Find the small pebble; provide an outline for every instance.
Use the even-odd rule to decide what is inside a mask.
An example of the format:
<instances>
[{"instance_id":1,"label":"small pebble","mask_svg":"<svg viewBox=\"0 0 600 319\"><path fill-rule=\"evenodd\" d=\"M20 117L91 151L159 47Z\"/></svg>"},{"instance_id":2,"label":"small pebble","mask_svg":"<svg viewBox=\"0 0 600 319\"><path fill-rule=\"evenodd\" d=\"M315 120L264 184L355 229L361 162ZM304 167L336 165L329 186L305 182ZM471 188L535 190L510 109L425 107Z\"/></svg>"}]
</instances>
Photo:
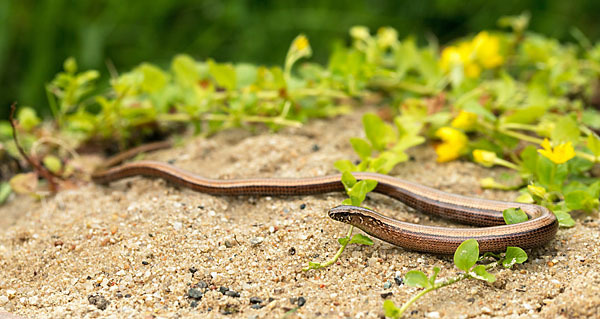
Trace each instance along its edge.
<instances>
[{"instance_id":1,"label":"small pebble","mask_svg":"<svg viewBox=\"0 0 600 319\"><path fill-rule=\"evenodd\" d=\"M306 302L306 299L303 297L299 297L297 301L298 307L302 307Z\"/></svg>"},{"instance_id":2,"label":"small pebble","mask_svg":"<svg viewBox=\"0 0 600 319\"><path fill-rule=\"evenodd\" d=\"M306 208L306 204L304 203L303 202L300 206L300 209L303 210Z\"/></svg>"},{"instance_id":3,"label":"small pebble","mask_svg":"<svg viewBox=\"0 0 600 319\"><path fill-rule=\"evenodd\" d=\"M317 144L313 144L312 147L312 151L315 152L319 151L320 149L319 145Z\"/></svg>"},{"instance_id":4,"label":"small pebble","mask_svg":"<svg viewBox=\"0 0 600 319\"><path fill-rule=\"evenodd\" d=\"M391 288L392 284L392 283L388 281L384 284L383 288L384 286L384 289L388 289Z\"/></svg>"},{"instance_id":5,"label":"small pebble","mask_svg":"<svg viewBox=\"0 0 600 319\"><path fill-rule=\"evenodd\" d=\"M252 304L259 304L263 302L263 300L257 297L250 297L249 301L251 305Z\"/></svg>"},{"instance_id":6,"label":"small pebble","mask_svg":"<svg viewBox=\"0 0 600 319\"><path fill-rule=\"evenodd\" d=\"M253 309L260 309L264 307L263 305L259 304L252 304L250 307Z\"/></svg>"},{"instance_id":7,"label":"small pebble","mask_svg":"<svg viewBox=\"0 0 600 319\"><path fill-rule=\"evenodd\" d=\"M381 297L384 299L391 298L389 297L393 296L393 292L384 292L386 293L381 293Z\"/></svg>"},{"instance_id":8,"label":"small pebble","mask_svg":"<svg viewBox=\"0 0 600 319\"><path fill-rule=\"evenodd\" d=\"M89 295L88 298L89 303L96 306L97 308L101 310L105 310L110 303L106 298L101 295L97 294L99 295Z\"/></svg>"},{"instance_id":9,"label":"small pebble","mask_svg":"<svg viewBox=\"0 0 600 319\"><path fill-rule=\"evenodd\" d=\"M198 300L202 298L203 294L199 289L191 288L190 288L187 293L188 297L194 299Z\"/></svg>"},{"instance_id":10,"label":"small pebble","mask_svg":"<svg viewBox=\"0 0 600 319\"><path fill-rule=\"evenodd\" d=\"M197 300L193 300L190 304L191 309L192 308L196 308L198 305L199 304Z\"/></svg>"},{"instance_id":11,"label":"small pebble","mask_svg":"<svg viewBox=\"0 0 600 319\"><path fill-rule=\"evenodd\" d=\"M296 249L293 247L291 247L288 252L291 256L292 254L292 256L296 254Z\"/></svg>"},{"instance_id":12,"label":"small pebble","mask_svg":"<svg viewBox=\"0 0 600 319\"><path fill-rule=\"evenodd\" d=\"M142 260L142 264L144 265L148 265L149 263L149 262L144 260L143 262Z\"/></svg>"},{"instance_id":13,"label":"small pebble","mask_svg":"<svg viewBox=\"0 0 600 319\"><path fill-rule=\"evenodd\" d=\"M199 288L204 289L208 287L208 285L204 280L203 282L202 280L198 282L196 286Z\"/></svg>"},{"instance_id":14,"label":"small pebble","mask_svg":"<svg viewBox=\"0 0 600 319\"><path fill-rule=\"evenodd\" d=\"M2 295L1 297L0 295L0 305L2 305L8 303L9 299L7 296Z\"/></svg>"},{"instance_id":15,"label":"small pebble","mask_svg":"<svg viewBox=\"0 0 600 319\"><path fill-rule=\"evenodd\" d=\"M195 274L193 273L197 272L197 269L194 267L190 267L189 269L190 273Z\"/></svg>"},{"instance_id":16,"label":"small pebble","mask_svg":"<svg viewBox=\"0 0 600 319\"><path fill-rule=\"evenodd\" d=\"M229 290L225 292L224 295L231 297L238 298L240 297L240 293L232 290Z\"/></svg>"},{"instance_id":17,"label":"small pebble","mask_svg":"<svg viewBox=\"0 0 600 319\"><path fill-rule=\"evenodd\" d=\"M430 312L426 314L426 317L429 318L440 318L440 313L438 312Z\"/></svg>"},{"instance_id":18,"label":"small pebble","mask_svg":"<svg viewBox=\"0 0 600 319\"><path fill-rule=\"evenodd\" d=\"M395 283L399 286L403 284L403 278L402 278L398 276L394 277L394 279Z\"/></svg>"},{"instance_id":19,"label":"small pebble","mask_svg":"<svg viewBox=\"0 0 600 319\"><path fill-rule=\"evenodd\" d=\"M229 290L229 288L222 286L220 287L219 288L219 292L223 294Z\"/></svg>"}]
</instances>

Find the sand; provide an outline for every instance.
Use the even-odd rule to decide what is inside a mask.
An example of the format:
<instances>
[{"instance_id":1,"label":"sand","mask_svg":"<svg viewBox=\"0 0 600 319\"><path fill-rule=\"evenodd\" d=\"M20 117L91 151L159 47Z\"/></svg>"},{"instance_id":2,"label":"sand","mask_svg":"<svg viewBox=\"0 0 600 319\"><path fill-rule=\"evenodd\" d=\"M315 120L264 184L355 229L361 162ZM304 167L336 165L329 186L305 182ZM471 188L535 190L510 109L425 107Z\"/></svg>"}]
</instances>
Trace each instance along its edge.
<instances>
[{"instance_id":1,"label":"sand","mask_svg":"<svg viewBox=\"0 0 600 319\"><path fill-rule=\"evenodd\" d=\"M343 194L291 197L216 197L176 187L161 180L135 177L105 186L87 183L39 201L25 196L13 197L0 208L0 318L8 318L6 312L29 318L120 318L124 317L147 318L223 318L295 318L379 318L383 316L382 302L387 298L400 305L419 291L398 281L407 271L415 269L430 272L435 265L441 268L440 278L458 274L451 258L407 251L376 239L373 246L350 245L337 264L322 270L301 271L311 261L323 262L333 256L339 247L336 239L347 233L347 225L329 219L325 212L345 199ZM406 317L413 318L547 318L600 317L600 232L598 215L576 215L576 227L560 230L554 240L544 247L529 251L529 260L512 270L494 269L497 282L464 281L426 295L410 308ZM361 135L360 112L328 120L314 120L299 129L284 129L276 133L229 130L209 138L187 137L183 145L146 155L146 159L173 162L176 166L213 178L318 176L335 172L332 164L339 159L356 159L347 138ZM502 169L486 169L472 163L460 161L438 164L431 146L425 145L410 150L412 160L398 166L391 175L459 194L512 201L518 193L484 190L479 187L479 178L506 174ZM412 222L446 225L452 224L413 211L397 201L378 195L371 195L366 205L391 216ZM100 158L88 157L89 163L100 163Z\"/></svg>"}]
</instances>

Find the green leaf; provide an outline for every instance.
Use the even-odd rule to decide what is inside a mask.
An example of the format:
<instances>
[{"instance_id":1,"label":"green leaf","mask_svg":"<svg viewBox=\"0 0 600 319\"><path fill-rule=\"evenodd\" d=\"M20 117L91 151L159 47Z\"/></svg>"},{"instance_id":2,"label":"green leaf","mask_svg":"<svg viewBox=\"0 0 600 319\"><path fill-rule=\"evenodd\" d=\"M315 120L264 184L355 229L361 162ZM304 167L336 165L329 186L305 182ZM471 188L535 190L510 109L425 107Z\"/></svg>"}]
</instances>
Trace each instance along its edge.
<instances>
[{"instance_id":1,"label":"green leaf","mask_svg":"<svg viewBox=\"0 0 600 319\"><path fill-rule=\"evenodd\" d=\"M496 280L495 276L487 272L484 265L477 265L477 266L473 268L473 270L469 273L473 278L485 281L492 283L496 281Z\"/></svg>"},{"instance_id":2,"label":"green leaf","mask_svg":"<svg viewBox=\"0 0 600 319\"><path fill-rule=\"evenodd\" d=\"M596 157L600 156L600 139L597 135L592 133L592 134L589 135L587 139L587 145L588 147Z\"/></svg>"},{"instance_id":3,"label":"green leaf","mask_svg":"<svg viewBox=\"0 0 600 319\"><path fill-rule=\"evenodd\" d=\"M358 181L348 192L348 194L353 201L353 205L358 206L362 203L366 197L367 191L367 183L364 181ZM356 204L356 201L358 201L358 204Z\"/></svg>"},{"instance_id":4,"label":"green leaf","mask_svg":"<svg viewBox=\"0 0 600 319\"><path fill-rule=\"evenodd\" d=\"M344 205L353 205L352 199L350 198L345 198L347 199L343 200L341 204Z\"/></svg>"},{"instance_id":5,"label":"green leaf","mask_svg":"<svg viewBox=\"0 0 600 319\"><path fill-rule=\"evenodd\" d=\"M350 138L350 142L355 152L359 155L360 159L364 161L365 160L371 155L372 151L371 147L368 142L363 139L359 138Z\"/></svg>"},{"instance_id":6,"label":"green leaf","mask_svg":"<svg viewBox=\"0 0 600 319\"><path fill-rule=\"evenodd\" d=\"M191 87L195 86L200 78L196 62L194 59L187 55L182 54L174 57L172 62L171 67L179 84L185 87Z\"/></svg>"},{"instance_id":7,"label":"green leaf","mask_svg":"<svg viewBox=\"0 0 600 319\"><path fill-rule=\"evenodd\" d=\"M41 122L41 120L36 114L35 110L30 107L24 107L19 110L19 111L17 115L17 119L19 123L23 128L26 131L30 131Z\"/></svg>"},{"instance_id":8,"label":"green leaf","mask_svg":"<svg viewBox=\"0 0 600 319\"><path fill-rule=\"evenodd\" d=\"M374 190L376 187L378 183L376 180L367 179L362 181L366 184L366 193L368 193Z\"/></svg>"},{"instance_id":9,"label":"green leaf","mask_svg":"<svg viewBox=\"0 0 600 319\"><path fill-rule=\"evenodd\" d=\"M456 250L454 256L454 264L460 269L464 271L468 271L474 266L478 259L479 255L479 247L478 242L474 239L468 239L460 244Z\"/></svg>"},{"instance_id":10,"label":"green leaf","mask_svg":"<svg viewBox=\"0 0 600 319\"><path fill-rule=\"evenodd\" d=\"M383 304L384 311L385 315L385 317L392 318L399 318L400 316L400 308L396 307L392 300L386 299Z\"/></svg>"},{"instance_id":11,"label":"green leaf","mask_svg":"<svg viewBox=\"0 0 600 319\"><path fill-rule=\"evenodd\" d=\"M394 128L390 125L382 120L376 115L372 113L368 113L363 116L363 123L365 132L368 139L376 150L384 150L387 146L392 144L396 142L397 136Z\"/></svg>"},{"instance_id":12,"label":"green leaf","mask_svg":"<svg viewBox=\"0 0 600 319\"><path fill-rule=\"evenodd\" d=\"M343 246L347 244L349 240L349 239L346 235L345 237L339 238L338 239L338 243Z\"/></svg>"},{"instance_id":13,"label":"green leaf","mask_svg":"<svg viewBox=\"0 0 600 319\"><path fill-rule=\"evenodd\" d=\"M569 228L574 226L575 222L570 215L567 210L558 209L560 210L554 210L553 212L557 218L560 227L565 227Z\"/></svg>"},{"instance_id":14,"label":"green leaf","mask_svg":"<svg viewBox=\"0 0 600 319\"><path fill-rule=\"evenodd\" d=\"M353 172L358 171L356 167L351 161L347 160L339 160L334 163L334 167L339 171L343 173L344 172Z\"/></svg>"},{"instance_id":15,"label":"green leaf","mask_svg":"<svg viewBox=\"0 0 600 319\"><path fill-rule=\"evenodd\" d=\"M425 288L429 288L432 286L427 277L422 271L414 270L407 272L405 276L405 282L408 286L415 287Z\"/></svg>"},{"instance_id":16,"label":"green leaf","mask_svg":"<svg viewBox=\"0 0 600 319\"><path fill-rule=\"evenodd\" d=\"M237 80L236 84L237 88L243 88L248 86L256 82L258 75L258 68L254 65L246 63L240 63L235 66L235 72Z\"/></svg>"},{"instance_id":17,"label":"green leaf","mask_svg":"<svg viewBox=\"0 0 600 319\"><path fill-rule=\"evenodd\" d=\"M567 176L568 172L568 165L564 164L556 164L547 158L543 156L538 156L536 166L536 175L539 182L549 190L554 191L561 191L563 183Z\"/></svg>"},{"instance_id":18,"label":"green leaf","mask_svg":"<svg viewBox=\"0 0 600 319\"><path fill-rule=\"evenodd\" d=\"M522 151L520 155L522 162L522 163L521 167L524 169L525 173L534 174L536 173L537 162L538 160L538 156L540 156L535 146L529 145Z\"/></svg>"},{"instance_id":19,"label":"green leaf","mask_svg":"<svg viewBox=\"0 0 600 319\"><path fill-rule=\"evenodd\" d=\"M588 212L593 211L598 208L599 202L598 198L589 193L585 190L575 190L565 194L564 197L566 205L569 210L584 210Z\"/></svg>"},{"instance_id":20,"label":"green leaf","mask_svg":"<svg viewBox=\"0 0 600 319\"><path fill-rule=\"evenodd\" d=\"M43 163L46 168L52 172L52 173L57 174L62 170L62 163L59 158L53 155L45 155L43 159Z\"/></svg>"},{"instance_id":21,"label":"green leaf","mask_svg":"<svg viewBox=\"0 0 600 319\"><path fill-rule=\"evenodd\" d=\"M348 171L344 171L342 174L342 182L344 185L347 191L348 191L354 187L357 182L356 178Z\"/></svg>"},{"instance_id":22,"label":"green leaf","mask_svg":"<svg viewBox=\"0 0 600 319\"><path fill-rule=\"evenodd\" d=\"M367 236L360 234L356 234L351 238L350 243L350 244L354 244L369 245L369 246L374 244L373 243L372 239Z\"/></svg>"},{"instance_id":23,"label":"green leaf","mask_svg":"<svg viewBox=\"0 0 600 319\"><path fill-rule=\"evenodd\" d=\"M11 194L12 190L10 186L9 182L4 182L0 183L0 205L4 203L7 199L10 194Z\"/></svg>"},{"instance_id":24,"label":"green leaf","mask_svg":"<svg viewBox=\"0 0 600 319\"><path fill-rule=\"evenodd\" d=\"M398 163L406 161L409 158L407 154L401 151L395 152L387 151L381 153L377 159L373 163L373 171L384 174L386 174L394 168Z\"/></svg>"},{"instance_id":25,"label":"green leaf","mask_svg":"<svg viewBox=\"0 0 600 319\"><path fill-rule=\"evenodd\" d=\"M503 216L504 220L507 225L519 223L524 222L528 220L528 216L527 215L522 209L518 208L510 208L503 211Z\"/></svg>"},{"instance_id":26,"label":"green leaf","mask_svg":"<svg viewBox=\"0 0 600 319\"><path fill-rule=\"evenodd\" d=\"M162 89L166 86L167 82L167 77L165 73L159 68L151 64L147 63L143 63L135 69L143 75L143 79L141 83L141 87L145 92L149 92L151 93L156 92Z\"/></svg>"},{"instance_id":27,"label":"green leaf","mask_svg":"<svg viewBox=\"0 0 600 319\"><path fill-rule=\"evenodd\" d=\"M522 249L518 247L507 247L506 251L506 255L502 261L502 265L506 268L511 268L515 263L521 264L527 260L528 258L526 252Z\"/></svg>"},{"instance_id":28,"label":"green leaf","mask_svg":"<svg viewBox=\"0 0 600 319\"><path fill-rule=\"evenodd\" d=\"M232 90L236 88L237 83L235 70L232 64L218 64L211 60L208 60L209 71L211 76L214 78L218 85L228 90Z\"/></svg>"},{"instance_id":29,"label":"green leaf","mask_svg":"<svg viewBox=\"0 0 600 319\"><path fill-rule=\"evenodd\" d=\"M580 131L579 127L576 121L572 117L568 116L562 116L557 122L554 129L551 134L551 140L560 143L568 142L572 142L573 145L577 145L579 141Z\"/></svg>"},{"instance_id":30,"label":"green leaf","mask_svg":"<svg viewBox=\"0 0 600 319\"><path fill-rule=\"evenodd\" d=\"M536 121L547 111L545 106L538 105L533 106L528 106L517 110L513 113L500 119L507 123L520 123L527 124L532 123Z\"/></svg>"},{"instance_id":31,"label":"green leaf","mask_svg":"<svg viewBox=\"0 0 600 319\"><path fill-rule=\"evenodd\" d=\"M69 74L75 74L77 71L77 63L75 58L73 57L69 57L64 61L63 66L64 70Z\"/></svg>"}]
</instances>

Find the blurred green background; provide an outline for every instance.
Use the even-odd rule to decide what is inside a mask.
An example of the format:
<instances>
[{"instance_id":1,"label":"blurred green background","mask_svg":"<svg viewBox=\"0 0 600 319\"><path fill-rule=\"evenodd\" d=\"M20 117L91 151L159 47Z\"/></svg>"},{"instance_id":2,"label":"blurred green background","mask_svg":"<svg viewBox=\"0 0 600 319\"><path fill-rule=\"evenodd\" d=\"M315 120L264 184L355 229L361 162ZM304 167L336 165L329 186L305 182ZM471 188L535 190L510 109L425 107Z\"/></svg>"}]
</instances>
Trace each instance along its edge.
<instances>
[{"instance_id":1,"label":"blurred green background","mask_svg":"<svg viewBox=\"0 0 600 319\"><path fill-rule=\"evenodd\" d=\"M145 60L166 67L176 53L187 53L198 59L212 57L219 61L246 62L271 65L282 65L289 43L298 33L305 33L309 37L314 53L313 60L325 64L333 42L338 39L348 39L348 29L354 25L366 25L374 31L381 26L391 26L397 29L401 38L415 34L421 41L435 34L440 43L484 29L496 29L496 20L503 15L513 15L529 11L532 17L530 30L566 41L574 41L570 34L573 27L578 28L595 43L600 36L600 0L574 1L545 1L521 0L489 1L485 0L387 1L349 1L319 0L289 1L262 0L245 1L223 0L157 0L135 1L109 0L84 1L78 0L0 0L0 118L7 118L10 103L14 101L31 106L45 114L49 114L44 85L62 68L62 63L68 56L75 56L81 69L99 69L105 78L108 74L107 65L113 64L117 71L125 71Z\"/></svg>"}]
</instances>

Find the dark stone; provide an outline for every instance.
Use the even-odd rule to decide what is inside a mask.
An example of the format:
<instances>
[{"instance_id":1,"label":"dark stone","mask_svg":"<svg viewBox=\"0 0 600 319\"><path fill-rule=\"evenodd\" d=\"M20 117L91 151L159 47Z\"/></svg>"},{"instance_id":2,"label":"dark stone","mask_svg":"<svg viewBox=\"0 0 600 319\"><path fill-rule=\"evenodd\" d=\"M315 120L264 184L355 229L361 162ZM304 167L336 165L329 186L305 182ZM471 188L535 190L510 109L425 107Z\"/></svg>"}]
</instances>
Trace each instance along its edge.
<instances>
[{"instance_id":1,"label":"dark stone","mask_svg":"<svg viewBox=\"0 0 600 319\"><path fill-rule=\"evenodd\" d=\"M299 297L298 300L298 307L302 307L306 302L306 299L303 297Z\"/></svg>"},{"instance_id":2,"label":"dark stone","mask_svg":"<svg viewBox=\"0 0 600 319\"><path fill-rule=\"evenodd\" d=\"M101 310L105 310L110 303L105 297L99 294L95 295L89 295L88 298L89 303L96 306L97 308Z\"/></svg>"},{"instance_id":3,"label":"dark stone","mask_svg":"<svg viewBox=\"0 0 600 319\"><path fill-rule=\"evenodd\" d=\"M404 282L403 283L403 278L397 276L395 277L394 278L395 283L399 286L403 284Z\"/></svg>"},{"instance_id":4,"label":"dark stone","mask_svg":"<svg viewBox=\"0 0 600 319\"><path fill-rule=\"evenodd\" d=\"M392 292L384 292L386 293L381 293L381 297L384 299L390 298L393 294Z\"/></svg>"},{"instance_id":5,"label":"dark stone","mask_svg":"<svg viewBox=\"0 0 600 319\"><path fill-rule=\"evenodd\" d=\"M188 297L194 299L198 300L202 298L203 294L203 292L198 289L194 288L190 288L187 293Z\"/></svg>"}]
</instances>

